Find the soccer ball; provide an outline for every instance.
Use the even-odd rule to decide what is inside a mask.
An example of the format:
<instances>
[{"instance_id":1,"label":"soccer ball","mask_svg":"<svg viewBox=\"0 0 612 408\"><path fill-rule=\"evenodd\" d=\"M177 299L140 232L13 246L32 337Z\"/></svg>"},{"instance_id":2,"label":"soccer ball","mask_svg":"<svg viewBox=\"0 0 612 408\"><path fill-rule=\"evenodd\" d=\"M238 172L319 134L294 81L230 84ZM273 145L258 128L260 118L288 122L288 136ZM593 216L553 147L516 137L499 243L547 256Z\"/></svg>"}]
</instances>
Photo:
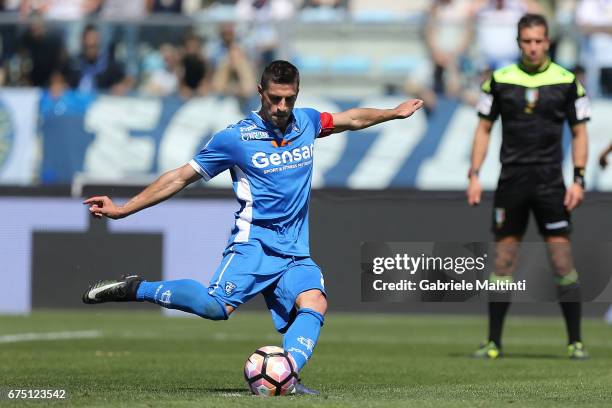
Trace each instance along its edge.
<instances>
[{"instance_id":1,"label":"soccer ball","mask_svg":"<svg viewBox=\"0 0 612 408\"><path fill-rule=\"evenodd\" d=\"M292 394L298 381L298 375L296 369L296 364L292 356L280 347L274 346L265 346L256 350L246 361L244 369L244 374L248 387L254 395L265 396L275 396Z\"/></svg>"}]
</instances>

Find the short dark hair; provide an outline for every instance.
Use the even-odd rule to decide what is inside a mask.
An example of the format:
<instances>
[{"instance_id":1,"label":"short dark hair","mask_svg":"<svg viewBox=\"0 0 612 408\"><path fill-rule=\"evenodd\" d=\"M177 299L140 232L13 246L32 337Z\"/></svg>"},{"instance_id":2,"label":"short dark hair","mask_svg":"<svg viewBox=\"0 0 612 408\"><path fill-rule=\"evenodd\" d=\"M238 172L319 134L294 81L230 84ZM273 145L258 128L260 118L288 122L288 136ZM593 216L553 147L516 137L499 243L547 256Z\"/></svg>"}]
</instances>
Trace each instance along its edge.
<instances>
[{"instance_id":1,"label":"short dark hair","mask_svg":"<svg viewBox=\"0 0 612 408\"><path fill-rule=\"evenodd\" d=\"M521 39L520 36L521 30L525 28L529 28L537 26L543 26L545 29L545 34L548 38L548 25L546 19L543 15L538 14L534 14L528 13L521 18L518 23L518 29L517 38Z\"/></svg>"},{"instance_id":2,"label":"short dark hair","mask_svg":"<svg viewBox=\"0 0 612 408\"><path fill-rule=\"evenodd\" d=\"M260 84L263 89L266 89L269 82L280 84L297 84L299 88L300 77L298 69L292 64L287 61L281 60L276 60L267 65L264 70L261 77Z\"/></svg>"}]
</instances>

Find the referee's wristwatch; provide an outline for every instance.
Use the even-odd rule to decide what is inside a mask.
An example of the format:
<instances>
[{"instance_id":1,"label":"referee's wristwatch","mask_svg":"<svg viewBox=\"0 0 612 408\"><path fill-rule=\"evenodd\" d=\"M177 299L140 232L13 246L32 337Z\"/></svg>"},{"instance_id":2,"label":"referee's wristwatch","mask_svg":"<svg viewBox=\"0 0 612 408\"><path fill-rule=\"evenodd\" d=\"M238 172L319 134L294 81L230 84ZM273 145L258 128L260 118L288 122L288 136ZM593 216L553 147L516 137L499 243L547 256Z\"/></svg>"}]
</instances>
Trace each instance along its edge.
<instances>
[{"instance_id":1,"label":"referee's wristwatch","mask_svg":"<svg viewBox=\"0 0 612 408\"><path fill-rule=\"evenodd\" d=\"M468 179L471 179L473 175L474 176L478 177L479 173L479 171L478 169L470 168L467 175Z\"/></svg>"},{"instance_id":2,"label":"referee's wristwatch","mask_svg":"<svg viewBox=\"0 0 612 408\"><path fill-rule=\"evenodd\" d=\"M574 167L574 175L573 179L575 183L579 185L584 189L585 189L585 168L583 167Z\"/></svg>"}]
</instances>

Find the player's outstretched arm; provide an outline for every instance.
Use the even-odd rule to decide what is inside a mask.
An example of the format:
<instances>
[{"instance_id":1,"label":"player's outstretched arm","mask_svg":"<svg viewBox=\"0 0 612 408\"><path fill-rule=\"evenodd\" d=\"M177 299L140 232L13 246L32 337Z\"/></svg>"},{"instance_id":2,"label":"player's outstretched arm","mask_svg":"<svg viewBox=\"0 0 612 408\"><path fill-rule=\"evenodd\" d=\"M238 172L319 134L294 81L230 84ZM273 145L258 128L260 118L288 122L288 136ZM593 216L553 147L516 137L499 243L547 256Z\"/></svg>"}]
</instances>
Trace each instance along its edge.
<instances>
[{"instance_id":1,"label":"player's outstretched arm","mask_svg":"<svg viewBox=\"0 0 612 408\"><path fill-rule=\"evenodd\" d=\"M96 196L86 199L83 204L90 205L89 210L92 215L99 218L105 216L112 219L120 219L161 202L171 197L193 182L202 177L188 164L178 168L167 172L163 174L156 180L122 206L117 206L108 196Z\"/></svg>"},{"instance_id":2,"label":"player's outstretched arm","mask_svg":"<svg viewBox=\"0 0 612 408\"><path fill-rule=\"evenodd\" d=\"M479 179L479 172L486 155L490 138L490 134L493 123L491 121L484 119L480 119L475 133L472 150L471 159L471 166L468 174L469 182L468 188L466 192L468 203L469 205L474 206L479 204L481 200L482 188Z\"/></svg>"},{"instance_id":3,"label":"player's outstretched arm","mask_svg":"<svg viewBox=\"0 0 612 408\"><path fill-rule=\"evenodd\" d=\"M360 130L384 122L397 119L404 119L409 117L415 112L422 107L424 101L416 99L406 101L392 109L356 108L350 109L346 111L332 114L334 127L333 133L338 133L347 130Z\"/></svg>"}]
</instances>

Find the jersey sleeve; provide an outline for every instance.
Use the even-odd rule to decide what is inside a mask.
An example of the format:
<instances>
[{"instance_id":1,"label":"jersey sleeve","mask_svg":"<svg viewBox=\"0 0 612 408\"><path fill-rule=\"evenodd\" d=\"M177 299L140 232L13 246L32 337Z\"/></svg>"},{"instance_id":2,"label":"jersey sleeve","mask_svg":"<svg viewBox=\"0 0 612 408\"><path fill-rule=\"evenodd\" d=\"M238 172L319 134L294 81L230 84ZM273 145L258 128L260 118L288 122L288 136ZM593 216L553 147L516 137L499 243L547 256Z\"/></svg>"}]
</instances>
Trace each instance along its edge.
<instances>
[{"instance_id":1,"label":"jersey sleeve","mask_svg":"<svg viewBox=\"0 0 612 408\"><path fill-rule=\"evenodd\" d=\"M304 110L314 125L316 130L316 137L319 138L328 136L333 133L334 129L333 117L331 113L325 112L320 112L314 109L306 109Z\"/></svg>"},{"instance_id":2,"label":"jersey sleeve","mask_svg":"<svg viewBox=\"0 0 612 408\"><path fill-rule=\"evenodd\" d=\"M481 92L478 100L477 107L478 116L489 121L494 122L498 117L500 112L499 107L499 102L496 96L496 83L494 77L491 77L484 82L481 87Z\"/></svg>"},{"instance_id":3,"label":"jersey sleeve","mask_svg":"<svg viewBox=\"0 0 612 408\"><path fill-rule=\"evenodd\" d=\"M231 131L226 129L213 135L206 143L202 149L197 153L189 163L194 169L197 172L207 181L224 171L230 168L234 165L234 161L231 148L232 136Z\"/></svg>"},{"instance_id":4,"label":"jersey sleeve","mask_svg":"<svg viewBox=\"0 0 612 408\"><path fill-rule=\"evenodd\" d=\"M567 116L570 126L574 126L580 123L590 120L591 114L590 102L585 90L585 89L578 80L575 80L570 89L567 105Z\"/></svg>"}]
</instances>

